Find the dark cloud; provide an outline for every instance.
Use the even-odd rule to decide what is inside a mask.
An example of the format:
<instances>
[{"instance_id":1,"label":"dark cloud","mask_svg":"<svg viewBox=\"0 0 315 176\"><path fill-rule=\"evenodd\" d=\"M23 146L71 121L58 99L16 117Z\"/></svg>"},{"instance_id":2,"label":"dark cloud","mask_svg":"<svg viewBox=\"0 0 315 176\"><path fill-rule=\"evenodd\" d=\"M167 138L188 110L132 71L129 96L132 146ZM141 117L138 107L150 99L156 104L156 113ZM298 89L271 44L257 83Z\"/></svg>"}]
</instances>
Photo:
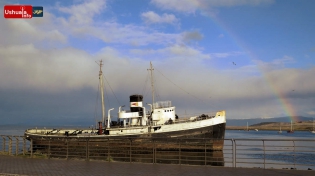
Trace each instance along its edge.
<instances>
[{"instance_id":1,"label":"dark cloud","mask_svg":"<svg viewBox=\"0 0 315 176\"><path fill-rule=\"evenodd\" d=\"M203 35L198 31L189 31L191 32L187 32L183 33L183 41L187 43L193 42L194 41L198 41L203 39Z\"/></svg>"},{"instance_id":2,"label":"dark cloud","mask_svg":"<svg viewBox=\"0 0 315 176\"><path fill-rule=\"evenodd\" d=\"M68 122L72 121L73 124L77 124L77 121L94 121L94 112L95 108L96 96L95 90L87 89L68 91L53 93L41 92L34 90L4 90L2 89L0 93L0 116L2 120L2 124L10 124L14 123L23 124L38 124L42 123L47 124L62 124L62 120Z\"/></svg>"}]
</instances>

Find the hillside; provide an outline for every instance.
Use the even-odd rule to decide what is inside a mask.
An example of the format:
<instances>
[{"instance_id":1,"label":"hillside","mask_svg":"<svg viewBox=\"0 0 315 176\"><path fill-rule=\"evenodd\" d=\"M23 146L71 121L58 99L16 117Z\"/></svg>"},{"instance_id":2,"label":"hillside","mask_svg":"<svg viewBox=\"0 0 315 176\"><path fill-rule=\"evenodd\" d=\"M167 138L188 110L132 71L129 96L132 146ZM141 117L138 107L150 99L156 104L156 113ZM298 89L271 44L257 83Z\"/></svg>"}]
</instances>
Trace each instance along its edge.
<instances>
[{"instance_id":1,"label":"hillside","mask_svg":"<svg viewBox=\"0 0 315 176\"><path fill-rule=\"evenodd\" d=\"M291 123L285 122L261 122L261 123L250 125L248 127L249 130L256 130L254 129L263 130L274 130L279 131L281 125L281 130L284 131L290 130L291 126ZM296 131L309 131L313 130L313 125L312 121L298 121L300 122L293 123L293 130ZM247 126L227 126L226 129L233 130L246 130L247 128Z\"/></svg>"},{"instance_id":2,"label":"hillside","mask_svg":"<svg viewBox=\"0 0 315 176\"><path fill-rule=\"evenodd\" d=\"M229 117L228 116L226 120L227 126L246 126L248 122L249 127L251 125L262 123L276 123L274 122L283 123L290 123L292 118L290 117L286 116L288 117L279 117L263 119L263 118L244 119L229 119ZM301 121L311 121L315 118L311 117L295 116L297 117L292 117L297 120L292 123L297 123Z\"/></svg>"}]
</instances>

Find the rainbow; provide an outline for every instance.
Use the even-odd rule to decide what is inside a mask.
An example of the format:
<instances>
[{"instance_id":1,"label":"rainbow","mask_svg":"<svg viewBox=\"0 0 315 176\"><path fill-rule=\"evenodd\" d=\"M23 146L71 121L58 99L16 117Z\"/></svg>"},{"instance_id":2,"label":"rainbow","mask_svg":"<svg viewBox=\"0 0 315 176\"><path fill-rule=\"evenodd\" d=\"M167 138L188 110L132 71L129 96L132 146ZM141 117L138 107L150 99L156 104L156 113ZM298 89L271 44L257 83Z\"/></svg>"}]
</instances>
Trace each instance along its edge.
<instances>
[{"instance_id":1,"label":"rainbow","mask_svg":"<svg viewBox=\"0 0 315 176\"><path fill-rule=\"evenodd\" d=\"M290 121L295 122L299 121L298 117L294 108L292 104L288 99L284 93L280 90L268 75L266 71L261 67L258 66L258 70L263 77L265 81L272 91L277 98L282 108L285 115L285 116L289 116L290 120ZM215 24L217 26L223 31L234 41L236 46L238 46L240 50L244 51L247 55L249 60L258 60L259 57L255 55L251 51L247 45L231 30L220 20L215 16L209 16L210 18Z\"/></svg>"},{"instance_id":2,"label":"rainbow","mask_svg":"<svg viewBox=\"0 0 315 176\"><path fill-rule=\"evenodd\" d=\"M297 117L296 112L292 104L286 97L284 93L278 88L267 74L263 74L264 78L274 93L277 96L280 103L281 104L286 115L290 117L290 121L295 122L299 121L298 116ZM262 69L259 70L262 71ZM264 73L263 71L262 73Z\"/></svg>"}]
</instances>

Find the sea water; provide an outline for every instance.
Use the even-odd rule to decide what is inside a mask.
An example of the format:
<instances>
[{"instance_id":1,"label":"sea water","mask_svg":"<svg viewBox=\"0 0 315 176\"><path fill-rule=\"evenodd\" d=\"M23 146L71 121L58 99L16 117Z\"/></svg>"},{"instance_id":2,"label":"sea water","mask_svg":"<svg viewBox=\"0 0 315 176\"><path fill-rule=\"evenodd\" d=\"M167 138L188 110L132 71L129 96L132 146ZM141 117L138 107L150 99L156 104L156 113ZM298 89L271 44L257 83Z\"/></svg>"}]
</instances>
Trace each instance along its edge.
<instances>
[{"instance_id":1,"label":"sea water","mask_svg":"<svg viewBox=\"0 0 315 176\"><path fill-rule=\"evenodd\" d=\"M238 164L238 167L247 167L251 165L251 167L282 168L295 168L304 170L309 168L315 171L315 134L308 131L294 131L294 133L287 133L287 131L282 131L282 133L278 133L278 131L259 131L251 130L253 131L235 130L226 130L225 137L225 148L230 148L226 145L232 144L232 140L236 146L237 150L236 158L247 158L245 159L237 159L242 164ZM251 161L252 163L259 162L263 162L268 163L274 163L268 165L258 164L250 164ZM228 153L225 150L224 153ZM229 138L231 142L228 140Z\"/></svg>"}]
</instances>

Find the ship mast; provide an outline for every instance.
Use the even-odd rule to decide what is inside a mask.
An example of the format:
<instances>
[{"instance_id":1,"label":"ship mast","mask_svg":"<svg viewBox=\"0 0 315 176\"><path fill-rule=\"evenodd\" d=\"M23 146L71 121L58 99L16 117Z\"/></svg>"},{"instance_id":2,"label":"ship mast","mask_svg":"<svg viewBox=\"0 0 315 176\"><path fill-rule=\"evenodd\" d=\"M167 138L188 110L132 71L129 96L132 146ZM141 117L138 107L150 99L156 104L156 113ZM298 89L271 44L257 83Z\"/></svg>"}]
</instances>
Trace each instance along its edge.
<instances>
[{"instance_id":1,"label":"ship mast","mask_svg":"<svg viewBox=\"0 0 315 176\"><path fill-rule=\"evenodd\" d=\"M154 96L155 98L154 93L155 93L154 90L154 86L153 73L154 67L153 69L152 63L150 60L150 69L146 69L149 70L150 70L151 74L151 83L152 97L152 112L154 109Z\"/></svg>"},{"instance_id":2,"label":"ship mast","mask_svg":"<svg viewBox=\"0 0 315 176\"><path fill-rule=\"evenodd\" d=\"M100 89L101 96L102 108L102 122L105 127L105 110L104 95L104 90L103 79L102 68L103 64L101 59L99 64L97 63L100 67L99 75Z\"/></svg>"}]
</instances>

